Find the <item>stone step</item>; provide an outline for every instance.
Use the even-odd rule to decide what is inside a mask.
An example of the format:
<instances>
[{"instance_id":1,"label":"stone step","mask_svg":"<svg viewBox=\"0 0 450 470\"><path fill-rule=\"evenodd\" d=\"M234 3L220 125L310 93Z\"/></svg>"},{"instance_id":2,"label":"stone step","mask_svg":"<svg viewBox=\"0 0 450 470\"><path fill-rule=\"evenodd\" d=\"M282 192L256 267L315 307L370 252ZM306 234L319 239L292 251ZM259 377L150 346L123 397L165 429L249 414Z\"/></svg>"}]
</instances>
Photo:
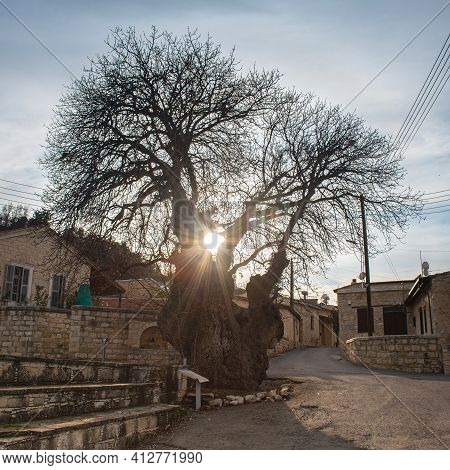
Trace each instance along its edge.
<instances>
[{"instance_id":1,"label":"stone step","mask_svg":"<svg viewBox=\"0 0 450 470\"><path fill-rule=\"evenodd\" d=\"M98 411L102 411L133 407L137 406L155 404L160 402L160 385L159 381L144 383L84 384L56 385L46 385L23 387L0 387L0 423L9 424L25 422L37 419L44 419L83 414Z\"/></svg>"},{"instance_id":2,"label":"stone step","mask_svg":"<svg viewBox=\"0 0 450 470\"><path fill-rule=\"evenodd\" d=\"M179 419L185 411L177 405L156 404L120 410L108 411L77 416L35 421L21 425L0 425L0 449L32 450L93 449L117 449L132 448L143 438L155 432L160 428L164 429Z\"/></svg>"}]
</instances>

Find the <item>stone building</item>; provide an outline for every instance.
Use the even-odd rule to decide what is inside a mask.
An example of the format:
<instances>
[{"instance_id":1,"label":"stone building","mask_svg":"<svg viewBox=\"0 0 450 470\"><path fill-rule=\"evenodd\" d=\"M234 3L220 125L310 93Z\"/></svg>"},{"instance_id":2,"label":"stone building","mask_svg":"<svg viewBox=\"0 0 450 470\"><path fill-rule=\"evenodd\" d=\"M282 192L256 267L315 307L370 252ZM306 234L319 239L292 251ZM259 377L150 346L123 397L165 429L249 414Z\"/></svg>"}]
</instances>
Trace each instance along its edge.
<instances>
[{"instance_id":1,"label":"stone building","mask_svg":"<svg viewBox=\"0 0 450 470\"><path fill-rule=\"evenodd\" d=\"M106 307L135 309L140 308L146 308L150 299L158 300L162 303L167 296L167 285L161 280L154 279L149 277L141 279L122 279L115 281L121 290L111 288L103 291L104 292L96 297L98 305Z\"/></svg>"},{"instance_id":2,"label":"stone building","mask_svg":"<svg viewBox=\"0 0 450 470\"><path fill-rule=\"evenodd\" d=\"M290 350L304 347L335 346L337 341L333 329L333 323L332 318L334 310L333 307L318 304L317 299L296 299L291 303L289 299L283 298L279 304L280 312L283 322L284 329L283 338L271 349L267 352L272 356ZM248 302L246 296L241 294L234 297L233 302L243 308L248 308Z\"/></svg>"},{"instance_id":3,"label":"stone building","mask_svg":"<svg viewBox=\"0 0 450 470\"><path fill-rule=\"evenodd\" d=\"M111 279L96 266L91 260L81 256L73 246L62 241L55 232L47 227L10 230L0 232L0 304L9 306L28 305L40 307L59 308L69 307L75 302L77 290L80 284L90 284L94 300L102 296L110 296L116 300L117 308L121 303L121 298L125 291L124 287Z\"/></svg>"},{"instance_id":4,"label":"stone building","mask_svg":"<svg viewBox=\"0 0 450 470\"><path fill-rule=\"evenodd\" d=\"M411 328L408 324L407 315L404 303L415 280L376 282L371 283L371 292L374 323L374 336L393 335L402 335L411 334ZM366 290L364 283L354 281L349 285L336 289L339 315L339 335L341 342L341 348L350 338L367 336L368 327Z\"/></svg>"},{"instance_id":5,"label":"stone building","mask_svg":"<svg viewBox=\"0 0 450 470\"><path fill-rule=\"evenodd\" d=\"M87 261L80 258L74 249L67 245L62 245L52 231L48 229L25 228L0 232L0 273L1 281L0 286L1 292L0 296L2 305L35 305L43 307L49 307L60 308L74 301L77 288L82 283L89 283L91 267Z\"/></svg>"},{"instance_id":6,"label":"stone building","mask_svg":"<svg viewBox=\"0 0 450 470\"><path fill-rule=\"evenodd\" d=\"M335 307L322 304L319 304L317 299L305 299L297 300L294 300L294 308L299 314L302 320L302 325L301 346L307 346L318 347L320 346L333 347L337 345L337 339L334 328L333 321L333 317L336 311Z\"/></svg>"},{"instance_id":7,"label":"stone building","mask_svg":"<svg viewBox=\"0 0 450 470\"><path fill-rule=\"evenodd\" d=\"M419 336L428 336L432 335L436 336L442 357L443 366L445 373L450 373L450 357L449 353L450 343L450 271L445 272L423 277L418 277L405 301L408 314L409 328L412 334Z\"/></svg>"}]
</instances>

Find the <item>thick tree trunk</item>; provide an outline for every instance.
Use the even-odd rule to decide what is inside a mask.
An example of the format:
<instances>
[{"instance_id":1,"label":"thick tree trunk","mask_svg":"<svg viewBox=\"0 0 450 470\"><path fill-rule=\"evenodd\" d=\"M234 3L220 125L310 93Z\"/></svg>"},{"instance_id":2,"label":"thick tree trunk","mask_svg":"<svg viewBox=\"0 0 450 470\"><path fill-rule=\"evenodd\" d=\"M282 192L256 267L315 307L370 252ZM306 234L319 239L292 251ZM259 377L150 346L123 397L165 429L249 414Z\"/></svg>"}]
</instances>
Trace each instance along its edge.
<instances>
[{"instance_id":1,"label":"thick tree trunk","mask_svg":"<svg viewBox=\"0 0 450 470\"><path fill-rule=\"evenodd\" d=\"M214 387L241 389L255 389L265 377L268 364L267 349L272 347L283 337L283 323L277 306L272 302L271 295L274 279L271 274L252 276L247 286L248 308L242 308L233 302L234 283L231 275L212 259L210 253L197 247L184 250L174 255L172 260L177 268L169 298L160 316L159 321L163 337L183 353L192 369L208 378Z\"/></svg>"}]
</instances>

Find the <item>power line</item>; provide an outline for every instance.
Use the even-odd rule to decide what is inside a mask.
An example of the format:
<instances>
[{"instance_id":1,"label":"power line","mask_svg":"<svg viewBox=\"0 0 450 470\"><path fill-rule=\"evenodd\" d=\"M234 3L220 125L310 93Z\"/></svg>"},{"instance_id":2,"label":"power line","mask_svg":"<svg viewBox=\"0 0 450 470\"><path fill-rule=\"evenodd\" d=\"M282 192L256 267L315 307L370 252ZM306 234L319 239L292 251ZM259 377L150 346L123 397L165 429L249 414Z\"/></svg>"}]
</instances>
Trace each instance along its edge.
<instances>
[{"instance_id":1,"label":"power line","mask_svg":"<svg viewBox=\"0 0 450 470\"><path fill-rule=\"evenodd\" d=\"M446 189L438 191L433 192L425 193L425 195L431 195L440 193L445 192L446 192L450 191L450 187L449 189Z\"/></svg>"},{"instance_id":2,"label":"power line","mask_svg":"<svg viewBox=\"0 0 450 470\"><path fill-rule=\"evenodd\" d=\"M421 249L423 250L415 249L396 248L393 248L393 251L400 251L415 252L420 253L420 252L439 253L450 253L450 250L427 250Z\"/></svg>"},{"instance_id":3,"label":"power line","mask_svg":"<svg viewBox=\"0 0 450 470\"><path fill-rule=\"evenodd\" d=\"M8 196L17 197L21 199L25 199L38 202L42 202L41 201L40 199L31 198L24 196L17 195L15 194L11 194L6 192L0 191L0 194L6 195Z\"/></svg>"},{"instance_id":4,"label":"power line","mask_svg":"<svg viewBox=\"0 0 450 470\"><path fill-rule=\"evenodd\" d=\"M386 69L393 63L410 44L433 22L438 16L442 14L445 9L449 6L450 2L448 2L418 31L396 54L395 54L393 58L389 60L371 80L341 109L344 110L358 98L384 71Z\"/></svg>"},{"instance_id":5,"label":"power line","mask_svg":"<svg viewBox=\"0 0 450 470\"><path fill-rule=\"evenodd\" d=\"M449 77L448 73L441 78L438 87L433 94L431 100L437 92L437 94L434 99L424 110L415 126L411 132L409 139L405 143L399 153L404 153L407 149L412 141L415 137L420 129L420 128L427 117L433 106L437 100L445 86ZM450 67L447 67L447 73L450 68ZM444 79L446 80L442 83Z\"/></svg>"},{"instance_id":6,"label":"power line","mask_svg":"<svg viewBox=\"0 0 450 470\"><path fill-rule=\"evenodd\" d=\"M77 80L77 77L69 68L35 33L1 0L0 1L0 5L3 6L6 11L36 40L55 60L71 75L73 79ZM449 5L447 4L445 8Z\"/></svg>"},{"instance_id":7,"label":"power line","mask_svg":"<svg viewBox=\"0 0 450 470\"><path fill-rule=\"evenodd\" d=\"M428 202L431 204L431 203L440 202L439 199L444 198L450 196L450 193L446 194L443 194L438 196L428 197L422 198L423 200L428 201L438 199L438 201L436 201Z\"/></svg>"},{"instance_id":8,"label":"power line","mask_svg":"<svg viewBox=\"0 0 450 470\"><path fill-rule=\"evenodd\" d=\"M28 184L15 182L13 181L0 178L0 181L6 182L11 184L15 184L16 185L29 187L34 189L43 190L44 188L33 186Z\"/></svg>"},{"instance_id":9,"label":"power line","mask_svg":"<svg viewBox=\"0 0 450 470\"><path fill-rule=\"evenodd\" d=\"M22 205L27 205L37 207L41 209L44 207L42 206L30 203L26 203L22 201L13 200L1 197L0 196L0 200L11 202Z\"/></svg>"},{"instance_id":10,"label":"power line","mask_svg":"<svg viewBox=\"0 0 450 470\"><path fill-rule=\"evenodd\" d=\"M441 204L450 201L450 199L446 199L442 200L429 203L424 203L425 210L434 209L440 207L444 207L442 206L436 206L436 204ZM444 206L445 206L449 204L444 204Z\"/></svg>"},{"instance_id":11,"label":"power line","mask_svg":"<svg viewBox=\"0 0 450 470\"><path fill-rule=\"evenodd\" d=\"M417 96L394 141L396 145L395 153L401 155L406 149L414 138L435 102L442 91L448 79L448 75L445 70L448 72L448 52L450 45L447 45L450 35L445 38L444 46L442 48Z\"/></svg>"},{"instance_id":12,"label":"power line","mask_svg":"<svg viewBox=\"0 0 450 470\"><path fill-rule=\"evenodd\" d=\"M32 195L36 196L38 194L29 192L26 191L23 191L7 187L0 186L0 189L4 189L10 191L21 193L25 194Z\"/></svg>"},{"instance_id":13,"label":"power line","mask_svg":"<svg viewBox=\"0 0 450 470\"><path fill-rule=\"evenodd\" d=\"M446 210L439 211L433 212L429 212L423 213L420 215L426 215L437 214L441 213L450 212L450 209L448 209Z\"/></svg>"},{"instance_id":14,"label":"power line","mask_svg":"<svg viewBox=\"0 0 450 470\"><path fill-rule=\"evenodd\" d=\"M413 116L414 113L422 98L422 92L426 93L426 87L427 89L429 84L428 82L430 78L430 84L433 79L435 74L441 63L449 47L447 44L447 42L450 37L450 35L448 35L429 73L419 92L414 101L414 102L400 128L394 140L393 144L399 142L405 131L408 123ZM441 58L441 55L445 48L447 49ZM436 66L439 60L439 64Z\"/></svg>"}]
</instances>

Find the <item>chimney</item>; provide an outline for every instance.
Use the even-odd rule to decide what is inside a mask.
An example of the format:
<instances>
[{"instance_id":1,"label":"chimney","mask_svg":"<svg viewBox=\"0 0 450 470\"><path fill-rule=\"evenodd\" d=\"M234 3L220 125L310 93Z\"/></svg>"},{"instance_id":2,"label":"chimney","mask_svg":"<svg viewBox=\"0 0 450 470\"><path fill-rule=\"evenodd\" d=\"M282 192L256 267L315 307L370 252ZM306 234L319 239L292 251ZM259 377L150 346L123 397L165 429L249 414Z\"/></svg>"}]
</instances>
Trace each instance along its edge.
<instances>
[{"instance_id":1,"label":"chimney","mask_svg":"<svg viewBox=\"0 0 450 470\"><path fill-rule=\"evenodd\" d=\"M352 279L351 285L352 284L356 284L357 283L356 279Z\"/></svg>"}]
</instances>

